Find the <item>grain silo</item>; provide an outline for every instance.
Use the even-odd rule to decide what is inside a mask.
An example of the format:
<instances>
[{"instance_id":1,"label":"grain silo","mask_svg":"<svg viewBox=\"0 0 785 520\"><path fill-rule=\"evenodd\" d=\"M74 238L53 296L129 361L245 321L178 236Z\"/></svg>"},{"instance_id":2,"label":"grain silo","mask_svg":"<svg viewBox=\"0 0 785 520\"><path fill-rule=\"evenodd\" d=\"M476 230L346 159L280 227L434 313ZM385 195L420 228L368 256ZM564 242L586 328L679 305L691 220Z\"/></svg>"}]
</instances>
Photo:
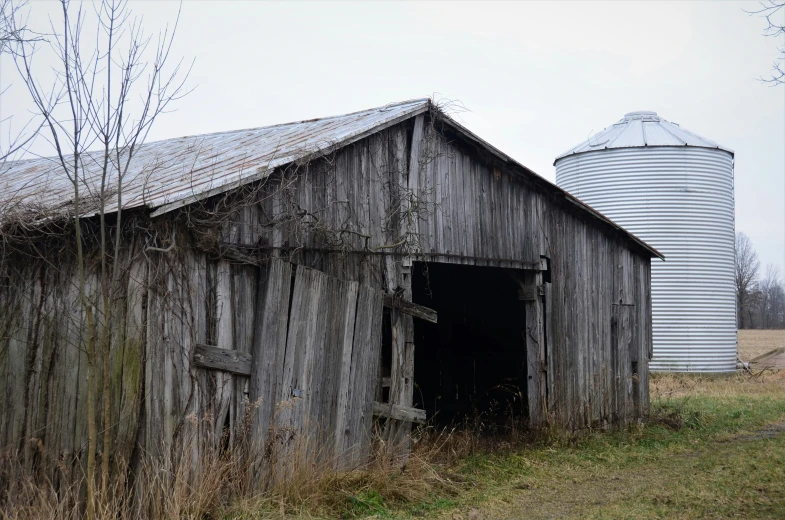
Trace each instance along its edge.
<instances>
[{"instance_id":1,"label":"grain silo","mask_svg":"<svg viewBox=\"0 0 785 520\"><path fill-rule=\"evenodd\" d=\"M653 371L704 372L728 372L736 369L736 317L734 271L734 152L661 118L655 112L641 111L626 114L622 120L598 133L556 158L555 163L557 184L652 245L665 255L665 262L652 260L653 358L650 367Z\"/></svg>"}]
</instances>

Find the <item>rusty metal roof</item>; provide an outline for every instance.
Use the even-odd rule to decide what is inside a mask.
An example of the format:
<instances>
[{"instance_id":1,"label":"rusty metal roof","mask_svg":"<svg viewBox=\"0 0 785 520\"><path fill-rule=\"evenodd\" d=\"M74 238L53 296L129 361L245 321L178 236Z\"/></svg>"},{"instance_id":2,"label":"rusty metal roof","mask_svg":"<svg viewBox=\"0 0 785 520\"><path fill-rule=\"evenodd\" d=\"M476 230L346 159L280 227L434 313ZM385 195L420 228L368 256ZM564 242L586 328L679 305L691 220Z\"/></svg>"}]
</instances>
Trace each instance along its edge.
<instances>
[{"instance_id":1,"label":"rusty metal roof","mask_svg":"<svg viewBox=\"0 0 785 520\"><path fill-rule=\"evenodd\" d=\"M428 110L429 99L416 99L349 114L258 128L177 138L147 143L140 146L122 184L122 209L144 206L157 210L153 214L161 214L199 199L225 191L265 176L274 168L308 156L351 143L381 129ZM56 158L37 158L6 163L0 167L0 207L4 213L25 211L44 216L72 206L74 189ZM90 208L89 201L99 192L101 152L84 154L85 181L79 192L86 205L83 216L94 214L97 206ZM111 196L105 208L106 213L117 211L117 196ZM117 185L116 169L108 180L107 186Z\"/></svg>"}]
</instances>

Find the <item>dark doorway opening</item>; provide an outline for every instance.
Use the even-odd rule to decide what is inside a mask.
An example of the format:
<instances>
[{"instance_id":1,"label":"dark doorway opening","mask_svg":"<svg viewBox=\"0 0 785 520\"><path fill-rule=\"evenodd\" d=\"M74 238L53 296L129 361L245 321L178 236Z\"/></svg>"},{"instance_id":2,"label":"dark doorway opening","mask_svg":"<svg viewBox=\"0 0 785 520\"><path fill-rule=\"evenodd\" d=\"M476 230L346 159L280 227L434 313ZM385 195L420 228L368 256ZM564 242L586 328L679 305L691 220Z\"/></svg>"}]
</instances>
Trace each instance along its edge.
<instances>
[{"instance_id":1,"label":"dark doorway opening","mask_svg":"<svg viewBox=\"0 0 785 520\"><path fill-rule=\"evenodd\" d=\"M412 285L414 302L438 311L438 324L414 319L415 369L414 406L426 410L429 419L439 426L478 420L490 425L501 426L528 417L526 345L524 337L525 323L525 302L519 300L519 287L508 269L435 263L414 263ZM520 279L523 272L517 271Z\"/></svg>"}]
</instances>

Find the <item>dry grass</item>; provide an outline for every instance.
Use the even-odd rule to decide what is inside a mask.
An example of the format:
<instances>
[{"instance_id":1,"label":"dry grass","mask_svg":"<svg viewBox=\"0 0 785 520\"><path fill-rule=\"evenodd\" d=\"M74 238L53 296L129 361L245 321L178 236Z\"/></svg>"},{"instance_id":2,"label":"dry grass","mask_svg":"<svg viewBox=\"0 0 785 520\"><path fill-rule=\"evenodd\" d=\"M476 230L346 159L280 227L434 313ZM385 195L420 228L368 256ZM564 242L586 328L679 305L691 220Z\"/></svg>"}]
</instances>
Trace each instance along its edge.
<instances>
[{"instance_id":1,"label":"dry grass","mask_svg":"<svg viewBox=\"0 0 785 520\"><path fill-rule=\"evenodd\" d=\"M766 398L782 398L785 394L785 371L754 371L752 376L744 372L727 375L677 374L662 373L652 374L650 384L650 391L653 404L669 399L699 396L724 399L743 397Z\"/></svg>"},{"instance_id":2,"label":"dry grass","mask_svg":"<svg viewBox=\"0 0 785 520\"><path fill-rule=\"evenodd\" d=\"M177 455L145 459L131 484L122 479L114 480L109 496L96 502L97 520L233 518L256 519L291 517L337 518L365 516L374 512L426 501L433 496L456 496L462 491L465 479L449 469L453 463L479 451L488 450L487 441L468 431L437 432L424 429L418 431L410 454L404 462L390 454L401 453L377 439L371 461L363 467L350 471L336 471L337 461L315 451L309 442L291 437L284 447L279 446L281 436L271 435L272 440L262 451L240 444L229 451L222 442L213 443L214 448L205 447L195 459L189 446L179 448ZM76 520L83 517L85 479L78 478L68 486L55 486L45 479L28 477L20 461L7 458L0 461L0 480L9 484L0 495L0 520L30 520L44 518L55 520Z\"/></svg>"},{"instance_id":3,"label":"dry grass","mask_svg":"<svg viewBox=\"0 0 785 520\"><path fill-rule=\"evenodd\" d=\"M196 520L208 517L222 505L228 496L233 496L244 481L248 465L236 454L223 453L219 450L207 450L196 460L191 459L189 451L183 450L173 459L168 457L144 460L132 483L124 479L128 472L118 471L120 477L113 479L107 496L96 498L96 520L128 520L140 518L160 519L171 518ZM49 519L54 520L77 520L84 515L84 475L67 484L54 485L46 478L30 476L17 461L5 459L1 471L9 484L3 493L0 502L0 519L7 520Z\"/></svg>"},{"instance_id":4,"label":"dry grass","mask_svg":"<svg viewBox=\"0 0 785 520\"><path fill-rule=\"evenodd\" d=\"M141 466L132 495L126 482L116 482L111 497L98 508L99 519L166 518L201 519L221 518L256 519L279 518L419 518L445 515L449 518L496 518L528 516L603 517L677 517L734 515L785 492L785 460L755 450L785 448L785 434L770 438L752 435L753 441L740 442L743 432L755 432L771 421L785 421L785 371L767 371L729 375L654 374L651 379L653 421L622 432L590 433L574 439L563 435L529 440L517 432L489 437L476 425L451 431L417 430L411 455L405 463L388 456L391 451L379 439L371 462L362 468L346 472L334 471L335 462L323 457L318 465L313 464L313 451L306 442L298 442L281 451L263 449L264 456L246 446L205 451L199 461L183 456L166 462L150 460ZM57 491L47 482L15 477L10 494L0 497L0 519L19 520L46 518L60 520L81 518L78 503L83 481ZM739 336L742 352L764 352L780 346L785 338L783 331L742 331ZM284 476L262 478L257 464L274 465L285 457L293 469ZM7 460L0 462L0 477L18 476ZM785 503L773 503L767 511L785 514ZM755 475L738 479L739 471L754 471ZM757 487L753 494L746 485L753 481Z\"/></svg>"},{"instance_id":5,"label":"dry grass","mask_svg":"<svg viewBox=\"0 0 785 520\"><path fill-rule=\"evenodd\" d=\"M743 361L747 362L774 349L785 346L785 330L740 330L738 333L738 352L739 356Z\"/></svg>"},{"instance_id":6,"label":"dry grass","mask_svg":"<svg viewBox=\"0 0 785 520\"><path fill-rule=\"evenodd\" d=\"M355 470L342 472L314 468L310 471L299 471L283 485L277 486L264 493L248 498L239 498L220 511L220 517L243 519L293 518L359 518L384 514L392 510L405 509L412 504L427 503L438 497L444 499L459 496L468 486L466 477L456 471L456 465L470 456L512 446L509 441L483 438L478 432L470 430L437 430L425 428L413 432L413 446L405 462L389 454L401 452L388 446L377 436L373 455L369 463Z\"/></svg>"}]
</instances>

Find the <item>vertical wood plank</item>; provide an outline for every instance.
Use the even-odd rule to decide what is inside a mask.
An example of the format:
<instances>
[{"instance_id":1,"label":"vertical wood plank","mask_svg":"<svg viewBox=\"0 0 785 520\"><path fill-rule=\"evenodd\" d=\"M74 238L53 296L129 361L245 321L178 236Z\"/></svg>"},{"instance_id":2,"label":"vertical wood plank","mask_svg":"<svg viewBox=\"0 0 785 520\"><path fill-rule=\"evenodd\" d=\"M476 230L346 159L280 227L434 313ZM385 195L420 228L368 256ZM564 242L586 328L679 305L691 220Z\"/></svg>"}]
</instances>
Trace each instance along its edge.
<instances>
[{"instance_id":1,"label":"vertical wood plank","mask_svg":"<svg viewBox=\"0 0 785 520\"><path fill-rule=\"evenodd\" d=\"M383 304L383 292L368 286L361 286L359 291L352 351L351 369L347 402L347 416L341 464L344 468L354 467L365 462L369 456L371 432L373 395L380 357Z\"/></svg>"},{"instance_id":2,"label":"vertical wood plank","mask_svg":"<svg viewBox=\"0 0 785 520\"><path fill-rule=\"evenodd\" d=\"M528 385L527 392L529 408L529 423L531 428L539 428L544 424L545 416L545 385L544 344L542 332L542 312L541 303L539 296L535 301L525 303L525 331L526 337ZM540 285L542 276L538 273L525 272L525 283Z\"/></svg>"},{"instance_id":3,"label":"vertical wood plank","mask_svg":"<svg viewBox=\"0 0 785 520\"><path fill-rule=\"evenodd\" d=\"M257 288L256 303L255 330L252 349L253 357L249 391L250 397L254 402L259 401L259 405L256 411L253 432L254 443L261 448L266 444L268 430L273 424L274 412L279 401L280 389L282 382L288 325L292 268L290 263L275 259L260 273Z\"/></svg>"}]
</instances>

